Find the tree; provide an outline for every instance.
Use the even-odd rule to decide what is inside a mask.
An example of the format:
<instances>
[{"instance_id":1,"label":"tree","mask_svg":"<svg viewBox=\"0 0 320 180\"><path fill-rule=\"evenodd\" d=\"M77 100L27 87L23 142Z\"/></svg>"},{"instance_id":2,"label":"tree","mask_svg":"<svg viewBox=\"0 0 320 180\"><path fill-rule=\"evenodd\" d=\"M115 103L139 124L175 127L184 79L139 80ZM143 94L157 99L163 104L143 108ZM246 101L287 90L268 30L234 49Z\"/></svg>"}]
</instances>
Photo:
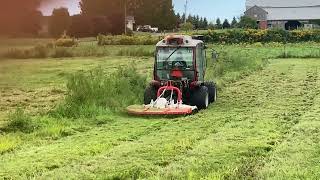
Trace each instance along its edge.
<instances>
[{"instance_id":1,"label":"tree","mask_svg":"<svg viewBox=\"0 0 320 180\"><path fill-rule=\"evenodd\" d=\"M221 29L222 27L220 18L219 17L216 21L216 27L217 29Z\"/></svg>"},{"instance_id":2,"label":"tree","mask_svg":"<svg viewBox=\"0 0 320 180\"><path fill-rule=\"evenodd\" d=\"M236 28L238 23L235 17L233 17L233 19L231 23L231 27L234 28Z\"/></svg>"},{"instance_id":3,"label":"tree","mask_svg":"<svg viewBox=\"0 0 320 180\"><path fill-rule=\"evenodd\" d=\"M193 26L192 23L188 22L187 23L183 23L181 26L181 30L184 31L189 31L193 30Z\"/></svg>"},{"instance_id":4,"label":"tree","mask_svg":"<svg viewBox=\"0 0 320 180\"><path fill-rule=\"evenodd\" d=\"M229 22L228 19L225 19L222 25L223 29L227 29L231 27Z\"/></svg>"},{"instance_id":5,"label":"tree","mask_svg":"<svg viewBox=\"0 0 320 180\"><path fill-rule=\"evenodd\" d=\"M147 0L116 0L118 1L112 0L81 0L80 3L80 7L83 15L87 17L99 17L103 16L112 24L112 28L110 28L110 33L115 34L120 34L124 32L125 7L127 7L127 13L128 15L134 13L137 8L140 7L141 3L145 2Z\"/></svg>"},{"instance_id":6,"label":"tree","mask_svg":"<svg viewBox=\"0 0 320 180\"><path fill-rule=\"evenodd\" d=\"M239 21L238 25L240 28L249 29L257 29L258 27L256 20L255 20L251 18L246 16L242 16L240 19L240 23Z\"/></svg>"},{"instance_id":7,"label":"tree","mask_svg":"<svg viewBox=\"0 0 320 180\"><path fill-rule=\"evenodd\" d=\"M195 29L199 29L200 25L200 19L199 15L198 15L194 17L194 23Z\"/></svg>"},{"instance_id":8,"label":"tree","mask_svg":"<svg viewBox=\"0 0 320 180\"><path fill-rule=\"evenodd\" d=\"M203 21L203 29L208 29L208 22L207 18L204 18Z\"/></svg>"},{"instance_id":9,"label":"tree","mask_svg":"<svg viewBox=\"0 0 320 180\"><path fill-rule=\"evenodd\" d=\"M57 8L59 9L54 9L51 17L49 23L49 30L50 34L54 37L58 37L62 35L64 32L68 30L71 22L70 21L70 16L67 8Z\"/></svg>"},{"instance_id":10,"label":"tree","mask_svg":"<svg viewBox=\"0 0 320 180\"><path fill-rule=\"evenodd\" d=\"M40 0L4 0L1 2L0 9L0 34L8 34L6 35L13 34L18 35L25 34L29 34L36 35L38 31L40 28L40 23L42 14L37 10L38 7L40 3Z\"/></svg>"},{"instance_id":11,"label":"tree","mask_svg":"<svg viewBox=\"0 0 320 180\"><path fill-rule=\"evenodd\" d=\"M213 22L210 22L208 25L208 29L213 30L214 30L215 26Z\"/></svg>"},{"instance_id":12,"label":"tree","mask_svg":"<svg viewBox=\"0 0 320 180\"><path fill-rule=\"evenodd\" d=\"M68 30L68 34L74 37L76 37L78 38L92 36L93 34L93 25L91 25L92 21L91 20L88 16L80 15L76 15L71 17L71 24Z\"/></svg>"}]
</instances>

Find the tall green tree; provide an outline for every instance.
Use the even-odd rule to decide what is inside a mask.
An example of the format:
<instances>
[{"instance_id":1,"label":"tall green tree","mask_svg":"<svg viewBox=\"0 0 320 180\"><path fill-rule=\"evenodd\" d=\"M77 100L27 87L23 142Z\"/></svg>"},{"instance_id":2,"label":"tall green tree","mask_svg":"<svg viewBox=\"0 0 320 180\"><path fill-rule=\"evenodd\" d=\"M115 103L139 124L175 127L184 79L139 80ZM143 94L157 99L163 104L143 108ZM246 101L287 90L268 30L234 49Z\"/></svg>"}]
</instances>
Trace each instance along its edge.
<instances>
[{"instance_id":1,"label":"tall green tree","mask_svg":"<svg viewBox=\"0 0 320 180\"><path fill-rule=\"evenodd\" d=\"M228 19L225 19L222 25L223 29L227 29L231 27L230 23L229 23Z\"/></svg>"},{"instance_id":2,"label":"tall green tree","mask_svg":"<svg viewBox=\"0 0 320 180\"><path fill-rule=\"evenodd\" d=\"M59 8L53 10L52 15L49 22L49 30L50 34L54 37L58 37L68 30L71 22L70 15L67 8Z\"/></svg>"},{"instance_id":3,"label":"tall green tree","mask_svg":"<svg viewBox=\"0 0 320 180\"><path fill-rule=\"evenodd\" d=\"M240 22L238 24L239 27L245 29L256 29L258 28L257 21L251 18L246 16L242 16L240 19Z\"/></svg>"},{"instance_id":4,"label":"tall green tree","mask_svg":"<svg viewBox=\"0 0 320 180\"><path fill-rule=\"evenodd\" d=\"M217 29L221 29L222 27L221 21L219 17L216 21L216 27Z\"/></svg>"},{"instance_id":5,"label":"tall green tree","mask_svg":"<svg viewBox=\"0 0 320 180\"><path fill-rule=\"evenodd\" d=\"M0 6L0 34L14 34L18 35L25 34L29 34L36 35L40 27L41 18L42 14L37 10L40 4L40 0L2 0Z\"/></svg>"},{"instance_id":6,"label":"tall green tree","mask_svg":"<svg viewBox=\"0 0 320 180\"><path fill-rule=\"evenodd\" d=\"M135 17L136 23L138 25L151 25L159 28L160 30L171 29L175 28L177 23L177 18L173 9L172 0L81 0L80 5L83 15L88 16L105 16L109 20L110 24L111 33L120 33L124 32L124 28L125 6L127 10L127 15L131 15Z\"/></svg>"},{"instance_id":7,"label":"tall green tree","mask_svg":"<svg viewBox=\"0 0 320 180\"><path fill-rule=\"evenodd\" d=\"M203 21L203 29L208 29L208 22L207 18L204 18Z\"/></svg>"},{"instance_id":8,"label":"tall green tree","mask_svg":"<svg viewBox=\"0 0 320 180\"><path fill-rule=\"evenodd\" d=\"M238 23L236 18L234 16L233 19L231 23L231 27L234 28L236 28Z\"/></svg>"},{"instance_id":9,"label":"tall green tree","mask_svg":"<svg viewBox=\"0 0 320 180\"><path fill-rule=\"evenodd\" d=\"M126 6L127 8L127 15L129 15L133 13L137 8L137 7L141 5L145 0L81 0L80 3L80 7L83 15L87 17L100 17L102 16L107 19L110 23L108 28L110 29L110 33L116 34L120 34L124 32L125 8Z\"/></svg>"}]
</instances>

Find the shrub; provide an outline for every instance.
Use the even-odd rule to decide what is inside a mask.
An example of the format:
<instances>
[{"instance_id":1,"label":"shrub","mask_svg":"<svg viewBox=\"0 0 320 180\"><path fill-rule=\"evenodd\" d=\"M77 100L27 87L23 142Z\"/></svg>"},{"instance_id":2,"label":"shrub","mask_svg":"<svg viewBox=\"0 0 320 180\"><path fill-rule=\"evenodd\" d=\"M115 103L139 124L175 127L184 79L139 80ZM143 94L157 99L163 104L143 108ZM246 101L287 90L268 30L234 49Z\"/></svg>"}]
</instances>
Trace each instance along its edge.
<instances>
[{"instance_id":1,"label":"shrub","mask_svg":"<svg viewBox=\"0 0 320 180\"><path fill-rule=\"evenodd\" d=\"M154 51L151 51L147 49L141 47L141 48L136 49L136 48L131 49L125 48L126 49L122 49L116 54L119 56L127 56L144 57L152 57L154 55Z\"/></svg>"},{"instance_id":2,"label":"shrub","mask_svg":"<svg viewBox=\"0 0 320 180\"><path fill-rule=\"evenodd\" d=\"M227 43L231 44L244 43L251 43L260 42L264 43L275 42L288 43L307 42L309 41L320 42L320 30L304 30L286 31L282 29L259 30L255 29L233 29L235 30L222 31L218 31L210 30L204 34L206 42L217 43Z\"/></svg>"},{"instance_id":3,"label":"shrub","mask_svg":"<svg viewBox=\"0 0 320 180\"><path fill-rule=\"evenodd\" d=\"M9 123L7 126L7 130L12 131L19 131L28 133L33 131L33 130L37 128L37 127L33 122L30 116L24 112L24 110L20 108L17 108L15 112L9 114Z\"/></svg>"},{"instance_id":4,"label":"shrub","mask_svg":"<svg viewBox=\"0 0 320 180\"><path fill-rule=\"evenodd\" d=\"M127 106L131 104L141 103L143 93L146 83L146 77L142 76L138 74L135 67L119 67L117 71L111 74L104 71L100 68L95 69L89 72L79 72L69 78L67 85L68 92L64 103L58 106L51 114L60 117L75 118L86 117L88 118L112 111L115 112L120 112Z\"/></svg>"},{"instance_id":5,"label":"shrub","mask_svg":"<svg viewBox=\"0 0 320 180\"><path fill-rule=\"evenodd\" d=\"M189 31L193 30L193 26L192 23L188 22L181 25L181 30L184 31Z\"/></svg>"},{"instance_id":6,"label":"shrub","mask_svg":"<svg viewBox=\"0 0 320 180\"><path fill-rule=\"evenodd\" d=\"M49 51L49 48L46 47L42 45L38 45L36 46L31 50L32 58L44 58L48 57L50 49Z\"/></svg>"},{"instance_id":7,"label":"shrub","mask_svg":"<svg viewBox=\"0 0 320 180\"><path fill-rule=\"evenodd\" d=\"M26 50L21 49L14 48L10 49L6 52L5 52L3 56L6 58L20 59L24 59L26 58L25 51Z\"/></svg>"},{"instance_id":8,"label":"shrub","mask_svg":"<svg viewBox=\"0 0 320 180\"><path fill-rule=\"evenodd\" d=\"M60 47L72 47L77 45L78 43L75 38L71 38L67 37L65 38L61 38L55 41L55 46Z\"/></svg>"},{"instance_id":9,"label":"shrub","mask_svg":"<svg viewBox=\"0 0 320 180\"><path fill-rule=\"evenodd\" d=\"M73 57L73 54L71 50L63 47L58 47L56 48L55 48L52 55L50 55L54 58L58 58L69 57Z\"/></svg>"},{"instance_id":10,"label":"shrub","mask_svg":"<svg viewBox=\"0 0 320 180\"><path fill-rule=\"evenodd\" d=\"M49 56L50 48L46 47L42 45L38 45L30 49L16 49L16 48L8 50L3 56L7 58L20 59L38 58L45 58Z\"/></svg>"},{"instance_id":11,"label":"shrub","mask_svg":"<svg viewBox=\"0 0 320 180\"><path fill-rule=\"evenodd\" d=\"M103 45L153 45L157 43L159 41L159 37L149 35L147 36L135 35L137 36L116 35L118 36L105 35L107 36L102 35L98 35L97 39L98 41L98 45L102 46Z\"/></svg>"}]
</instances>

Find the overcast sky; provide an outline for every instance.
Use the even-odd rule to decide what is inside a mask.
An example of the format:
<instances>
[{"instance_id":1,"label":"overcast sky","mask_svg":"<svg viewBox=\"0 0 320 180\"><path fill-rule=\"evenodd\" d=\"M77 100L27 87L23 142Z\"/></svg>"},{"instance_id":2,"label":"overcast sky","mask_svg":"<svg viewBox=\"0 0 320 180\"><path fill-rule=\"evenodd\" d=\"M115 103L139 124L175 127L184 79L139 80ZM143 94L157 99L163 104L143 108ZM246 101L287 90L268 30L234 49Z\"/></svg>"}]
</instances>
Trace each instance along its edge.
<instances>
[{"instance_id":1,"label":"overcast sky","mask_svg":"<svg viewBox=\"0 0 320 180\"><path fill-rule=\"evenodd\" d=\"M197 14L201 16L206 17L210 20L215 20L218 16L222 19L232 19L235 15L235 17L239 17L244 12L245 6L245 0L189 0L188 10L188 14ZM80 12L78 1L80 0L48 0L41 5L41 9L44 15L50 15L53 9L59 7L68 7L71 14L76 14ZM174 0L174 5L176 12L184 13L184 5L186 0Z\"/></svg>"}]
</instances>

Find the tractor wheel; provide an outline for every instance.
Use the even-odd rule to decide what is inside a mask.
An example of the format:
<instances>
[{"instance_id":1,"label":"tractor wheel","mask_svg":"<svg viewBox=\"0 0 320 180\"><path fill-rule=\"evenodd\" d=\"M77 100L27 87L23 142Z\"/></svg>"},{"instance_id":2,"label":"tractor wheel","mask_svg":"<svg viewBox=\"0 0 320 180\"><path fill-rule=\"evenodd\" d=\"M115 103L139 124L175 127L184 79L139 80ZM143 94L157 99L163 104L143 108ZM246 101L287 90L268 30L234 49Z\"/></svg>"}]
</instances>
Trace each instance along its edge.
<instances>
[{"instance_id":1,"label":"tractor wheel","mask_svg":"<svg viewBox=\"0 0 320 180\"><path fill-rule=\"evenodd\" d=\"M197 108L200 110L203 109L207 109L209 105L209 97L208 88L205 86L200 86L199 88L195 90L195 91L192 95L191 101L193 106L194 105L198 107Z\"/></svg>"},{"instance_id":2,"label":"tractor wheel","mask_svg":"<svg viewBox=\"0 0 320 180\"><path fill-rule=\"evenodd\" d=\"M204 85L205 86L208 88L209 96L209 102L212 103L216 101L217 99L217 89L215 83L211 82L205 82Z\"/></svg>"},{"instance_id":3,"label":"tractor wheel","mask_svg":"<svg viewBox=\"0 0 320 180\"><path fill-rule=\"evenodd\" d=\"M154 102L157 98L157 89L153 86L149 86L145 89L144 98L144 104L146 105L151 103L151 100L154 100Z\"/></svg>"}]
</instances>

